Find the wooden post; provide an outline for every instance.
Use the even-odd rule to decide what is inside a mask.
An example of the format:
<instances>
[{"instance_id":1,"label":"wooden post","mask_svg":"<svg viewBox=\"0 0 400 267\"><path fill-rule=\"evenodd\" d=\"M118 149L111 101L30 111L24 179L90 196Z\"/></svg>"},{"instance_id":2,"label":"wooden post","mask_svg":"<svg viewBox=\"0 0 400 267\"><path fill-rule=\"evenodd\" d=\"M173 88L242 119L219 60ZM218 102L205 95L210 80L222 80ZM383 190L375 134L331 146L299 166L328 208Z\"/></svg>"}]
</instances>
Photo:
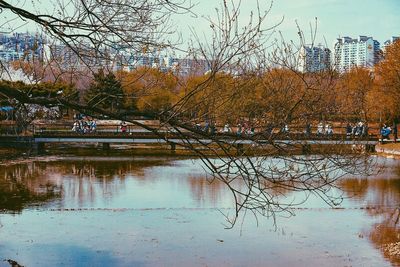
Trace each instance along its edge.
<instances>
[{"instance_id":1,"label":"wooden post","mask_svg":"<svg viewBox=\"0 0 400 267\"><path fill-rule=\"evenodd\" d=\"M368 152L372 153L376 152L375 145L373 144L366 144L365 147L365 151Z\"/></svg>"},{"instance_id":2,"label":"wooden post","mask_svg":"<svg viewBox=\"0 0 400 267\"><path fill-rule=\"evenodd\" d=\"M176 152L176 144L174 143L170 143L170 148L172 152Z\"/></svg>"},{"instance_id":3,"label":"wooden post","mask_svg":"<svg viewBox=\"0 0 400 267\"><path fill-rule=\"evenodd\" d=\"M110 143L103 143L102 146L103 146L103 150L110 150Z\"/></svg>"},{"instance_id":4,"label":"wooden post","mask_svg":"<svg viewBox=\"0 0 400 267\"><path fill-rule=\"evenodd\" d=\"M38 143L33 143L33 149L36 153L40 154L40 153L44 152L45 148L45 143L43 142L36 142Z\"/></svg>"},{"instance_id":5,"label":"wooden post","mask_svg":"<svg viewBox=\"0 0 400 267\"><path fill-rule=\"evenodd\" d=\"M238 143L240 144L237 144L237 155L243 155L244 151L244 147L242 143Z\"/></svg>"},{"instance_id":6,"label":"wooden post","mask_svg":"<svg viewBox=\"0 0 400 267\"><path fill-rule=\"evenodd\" d=\"M310 154L311 152L311 145L309 144L303 144L302 147L302 154Z\"/></svg>"}]
</instances>

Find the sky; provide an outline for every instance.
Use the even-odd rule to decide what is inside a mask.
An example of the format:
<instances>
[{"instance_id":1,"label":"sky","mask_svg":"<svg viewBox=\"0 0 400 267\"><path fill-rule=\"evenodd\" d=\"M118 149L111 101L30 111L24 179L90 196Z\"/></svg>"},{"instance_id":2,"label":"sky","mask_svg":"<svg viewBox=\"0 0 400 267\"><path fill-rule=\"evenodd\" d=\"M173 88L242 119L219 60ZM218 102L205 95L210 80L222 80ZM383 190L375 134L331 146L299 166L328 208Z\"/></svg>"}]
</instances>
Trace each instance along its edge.
<instances>
[{"instance_id":1,"label":"sky","mask_svg":"<svg viewBox=\"0 0 400 267\"><path fill-rule=\"evenodd\" d=\"M316 17L318 21L318 27L316 43L326 44L331 49L335 40L340 37L347 36L356 38L360 35L371 36L381 43L393 36L400 36L400 0L272 0L272 8L267 18L266 27L272 26L279 22L283 17L283 21L277 28L287 40L292 40L298 43L298 37L296 25L296 21L300 26L304 33L306 38L306 42L311 42L310 33L310 23L314 24ZM215 7L221 7L222 0L186 0L196 4L192 11L198 15L197 19L190 15L180 15L173 18L178 30L182 32L185 39L191 38L191 33L190 28L193 28L202 38L207 38L207 35L210 31L210 25L206 20L201 18L201 16L208 16L215 19ZM250 12L256 8L257 0L241 0L241 7L240 19L243 23L248 20ZM32 3L41 10L45 10L56 3L55 0L37 0L33 1L17 0L17 2L22 3L28 8L32 8ZM22 27L17 31L35 31L34 23L27 23ZM260 4L261 9L268 9L271 4L271 0L258 0ZM240 2L240 0L226 0L227 2L231 1L236 4ZM0 16L0 19L5 21L5 18ZM16 22L12 21L13 27ZM202 32L205 33L203 37Z\"/></svg>"},{"instance_id":2,"label":"sky","mask_svg":"<svg viewBox=\"0 0 400 267\"><path fill-rule=\"evenodd\" d=\"M318 25L316 42L324 44L331 48L336 38L347 36L356 38L360 35L370 36L382 43L392 36L400 36L400 0L274 0L272 4L272 8L267 20L267 26L270 26L284 18L283 23L276 28L282 33L286 40L298 41L296 23L297 22L305 34L306 42L310 42L310 23L314 24L317 17ZM198 13L207 16L215 16L214 6L219 6L221 1L215 0L201 0L194 10ZM249 17L250 11L256 7L256 0L241 0L241 19L245 20ZM194 24L197 31L208 31L209 27L209 23L197 21L191 22L189 18L187 25ZM259 0L261 6L266 8L271 4L271 0ZM239 0L233 0L237 4Z\"/></svg>"}]
</instances>

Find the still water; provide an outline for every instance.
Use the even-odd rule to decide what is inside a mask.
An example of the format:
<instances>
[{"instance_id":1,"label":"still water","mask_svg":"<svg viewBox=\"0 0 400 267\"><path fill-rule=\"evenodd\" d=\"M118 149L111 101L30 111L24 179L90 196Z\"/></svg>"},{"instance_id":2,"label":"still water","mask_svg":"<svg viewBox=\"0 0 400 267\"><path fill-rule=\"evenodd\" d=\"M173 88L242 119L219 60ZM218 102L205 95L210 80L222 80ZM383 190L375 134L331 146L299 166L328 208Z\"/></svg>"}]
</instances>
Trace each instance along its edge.
<instances>
[{"instance_id":1,"label":"still water","mask_svg":"<svg viewBox=\"0 0 400 267\"><path fill-rule=\"evenodd\" d=\"M288 218L278 216L276 227L271 219L259 218L258 223L251 215L247 215L231 230L224 229L226 222L223 214L232 214L233 201L230 193L220 182L209 182L199 160L159 157L47 157L33 162L25 162L7 166L0 166L0 266L11 266L6 260L13 260L24 266L399 266L400 253L388 252L387 244L396 244L400 239L397 222L400 197L400 161L378 159L379 164L386 166L379 175L367 178L345 178L340 183L345 198L340 209L332 209L316 197L312 197L295 211L295 216Z\"/></svg>"}]
</instances>

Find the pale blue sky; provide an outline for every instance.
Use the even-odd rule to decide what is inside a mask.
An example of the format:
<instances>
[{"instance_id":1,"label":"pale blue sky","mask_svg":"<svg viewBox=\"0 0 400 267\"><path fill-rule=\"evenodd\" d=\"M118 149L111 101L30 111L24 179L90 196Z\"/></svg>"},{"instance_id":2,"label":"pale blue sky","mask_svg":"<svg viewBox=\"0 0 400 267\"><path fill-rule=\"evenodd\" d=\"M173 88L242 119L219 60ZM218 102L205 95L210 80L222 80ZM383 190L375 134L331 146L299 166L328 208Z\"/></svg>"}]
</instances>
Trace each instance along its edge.
<instances>
[{"instance_id":1,"label":"pale blue sky","mask_svg":"<svg viewBox=\"0 0 400 267\"><path fill-rule=\"evenodd\" d=\"M297 32L295 21L297 20L309 41L309 22L314 23L315 17L318 17L318 33L316 42L325 43L324 36L328 46L330 48L337 37L344 36L356 37L359 35L365 35L370 36L382 43L392 36L400 36L400 0L274 0L271 12L268 17L266 26L272 26L284 16L284 21L277 29L281 31L287 40L291 40L298 41ZM188 15L180 15L173 18L175 22L178 26L178 30L182 31L185 38L190 36L189 27L194 27L198 33L210 31L209 24L204 19L198 18L193 18ZM215 7L221 7L222 0L191 0L193 3L198 2L193 11L201 16L215 16ZM247 21L251 10L256 8L256 0L241 0L241 21ZM35 0L35 6L42 10L46 10L55 4L55 1L47 0ZM28 23L16 30L18 31L25 31L23 30L35 31L34 23ZM272 0L259 0L261 8L267 9L270 5ZM18 3L25 3L24 7L32 8L32 2L22 0ZM15 28L16 25L20 25L21 21L11 21L11 28ZM7 13L3 13L0 21L6 21L5 17ZM227 0L238 4L240 0Z\"/></svg>"},{"instance_id":2,"label":"pale blue sky","mask_svg":"<svg viewBox=\"0 0 400 267\"><path fill-rule=\"evenodd\" d=\"M370 36L382 43L392 36L400 36L400 0L275 0L269 17L271 22L266 25L272 25L283 17L284 21L278 28L287 39L292 39L297 42L297 31L295 21L296 19L304 31L307 37L309 37L309 23L314 22L316 16L318 19L318 35L316 41L324 43L324 36L330 48L337 37L344 36L356 37L360 35L365 35ZM200 14L214 16L215 12L214 7L219 6L222 1L216 0L199 0L198 6L196 6L195 11ZM246 19L251 9L254 9L256 0L242 0L242 19ZM198 31L208 31L209 27L208 23L196 21L195 26ZM269 6L271 0L260 0L261 5L265 8ZM184 28L188 25L193 25L193 21L188 18L187 23L183 23L181 27ZM235 2L240 2L237 0L232 0Z\"/></svg>"}]
</instances>

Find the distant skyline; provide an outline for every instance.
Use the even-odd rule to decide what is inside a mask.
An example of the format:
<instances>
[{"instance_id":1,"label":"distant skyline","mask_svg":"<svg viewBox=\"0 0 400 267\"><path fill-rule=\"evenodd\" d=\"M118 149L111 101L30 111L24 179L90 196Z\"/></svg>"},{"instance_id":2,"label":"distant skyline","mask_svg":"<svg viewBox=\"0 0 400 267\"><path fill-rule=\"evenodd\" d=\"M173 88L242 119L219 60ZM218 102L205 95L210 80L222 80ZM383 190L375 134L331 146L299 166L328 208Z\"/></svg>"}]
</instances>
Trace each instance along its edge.
<instances>
[{"instance_id":1,"label":"distant skyline","mask_svg":"<svg viewBox=\"0 0 400 267\"><path fill-rule=\"evenodd\" d=\"M299 39L297 33L296 20L306 36L306 42L310 43L310 23L314 24L316 17L318 20L318 27L316 43L326 44L330 49L337 38L347 36L356 38L360 35L372 36L374 39L378 40L381 44L392 36L400 36L400 0L287 0L274 0L271 11L267 18L266 26L272 26L284 18L282 24L277 27L277 31L281 32L286 40L292 40L297 43ZM182 32L185 39L190 38L190 32L189 27L194 27L201 38L207 38L207 34L210 30L209 25L201 16L208 16L215 17L215 8L221 7L222 0L191 0L193 3L198 2L193 10L198 16L196 19L189 15L182 15L174 16L173 19L180 31ZM240 19L243 23L247 21L251 10L256 8L256 0L241 0L241 14ZM20 27L14 30L18 32L29 31L38 31L35 23L22 23L15 20L10 23L12 27ZM53 1L49 0L42 0L34 3L37 9L44 10L52 10ZM271 0L258 0L262 9L268 9L271 3ZM6 21L6 18L15 17L8 12L3 12L0 19ZM32 2L26 1L24 7L32 11ZM5 30L8 26L3 24L1 29ZM235 3L239 3L239 0L231 0Z\"/></svg>"},{"instance_id":2,"label":"distant skyline","mask_svg":"<svg viewBox=\"0 0 400 267\"><path fill-rule=\"evenodd\" d=\"M318 28L316 42L325 44L325 40L330 49L337 38L347 36L355 38L361 35L371 36L380 42L381 44L392 36L400 36L400 0L300 0L275 0L267 20L267 26L270 26L284 18L283 23L276 29L284 35L286 40L298 41L296 22L297 21L304 33L307 42L310 42L310 23L314 24L316 16L318 21ZM202 15L206 15L215 16L215 7L221 6L220 1L212 0L201 0L195 8L194 11ZM251 10L255 8L256 0L242 0L241 19L247 20ZM209 25L204 21L196 21L189 19L190 22L183 25L191 25L196 24L196 31L209 31ZM271 1L267 0L260 0L261 7L266 8L270 5ZM234 0L235 4L240 1Z\"/></svg>"}]
</instances>

